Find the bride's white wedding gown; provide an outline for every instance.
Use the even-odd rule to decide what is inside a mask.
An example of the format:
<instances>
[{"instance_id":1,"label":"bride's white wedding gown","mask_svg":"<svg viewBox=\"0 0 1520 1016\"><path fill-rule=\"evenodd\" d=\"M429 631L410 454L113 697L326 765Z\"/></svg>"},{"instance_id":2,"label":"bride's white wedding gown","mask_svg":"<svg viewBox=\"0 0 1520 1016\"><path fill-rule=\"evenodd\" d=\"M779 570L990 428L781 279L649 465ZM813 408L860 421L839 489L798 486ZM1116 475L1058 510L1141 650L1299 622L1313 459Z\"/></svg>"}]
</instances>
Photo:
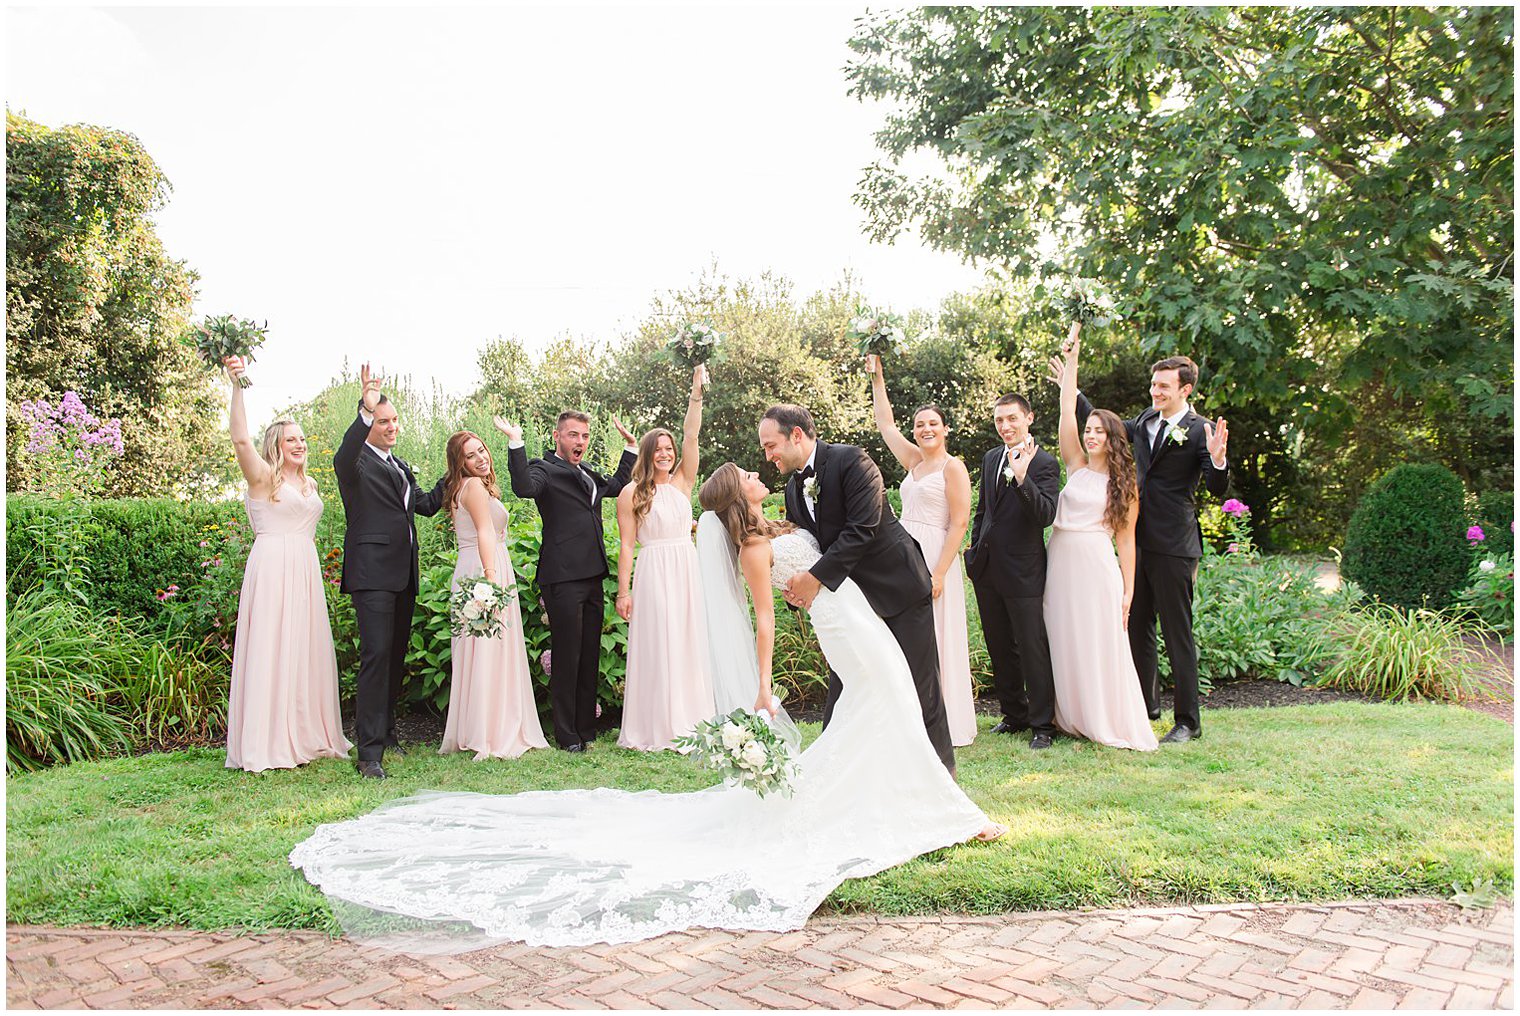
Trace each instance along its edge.
<instances>
[{"instance_id":1,"label":"bride's white wedding gown","mask_svg":"<svg viewBox=\"0 0 1520 1016\"><path fill-rule=\"evenodd\" d=\"M471 949L504 939L555 947L632 941L693 927L779 931L798 928L841 881L882 871L928 851L969 840L989 822L949 776L928 742L910 672L894 638L854 583L846 580L837 592L821 589L809 612L822 649L846 687L827 730L800 756L800 773L790 799L723 785L685 794L591 789L497 795L427 792L390 803L354 820L322 826L290 852L290 861L327 895L348 933L390 947L418 951ZM820 556L812 535L800 531L774 539L772 581L777 588Z\"/></svg>"}]
</instances>

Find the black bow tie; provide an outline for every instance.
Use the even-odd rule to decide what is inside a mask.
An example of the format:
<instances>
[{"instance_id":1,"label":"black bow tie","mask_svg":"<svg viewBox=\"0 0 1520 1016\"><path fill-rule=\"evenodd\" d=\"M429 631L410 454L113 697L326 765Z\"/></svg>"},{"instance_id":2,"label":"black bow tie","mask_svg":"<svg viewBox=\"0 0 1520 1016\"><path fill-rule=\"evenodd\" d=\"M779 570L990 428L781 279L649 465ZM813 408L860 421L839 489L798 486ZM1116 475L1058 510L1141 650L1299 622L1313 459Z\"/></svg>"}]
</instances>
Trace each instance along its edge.
<instances>
[{"instance_id":1,"label":"black bow tie","mask_svg":"<svg viewBox=\"0 0 1520 1016\"><path fill-rule=\"evenodd\" d=\"M814 466L808 465L798 474L800 479L804 481L814 476L815 474Z\"/></svg>"}]
</instances>

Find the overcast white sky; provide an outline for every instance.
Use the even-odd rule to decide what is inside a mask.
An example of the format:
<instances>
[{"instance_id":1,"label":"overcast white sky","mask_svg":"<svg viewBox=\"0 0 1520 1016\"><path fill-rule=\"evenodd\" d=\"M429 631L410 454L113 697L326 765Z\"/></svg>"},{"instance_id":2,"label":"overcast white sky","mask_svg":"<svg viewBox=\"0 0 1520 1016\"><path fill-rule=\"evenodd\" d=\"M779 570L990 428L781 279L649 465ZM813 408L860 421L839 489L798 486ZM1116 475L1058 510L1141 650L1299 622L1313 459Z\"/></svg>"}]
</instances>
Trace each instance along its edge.
<instances>
[{"instance_id":1,"label":"overcast white sky","mask_svg":"<svg viewBox=\"0 0 1520 1016\"><path fill-rule=\"evenodd\" d=\"M905 311L978 284L980 272L907 238L890 247L868 242L851 197L862 168L876 158L871 136L883 113L845 95L846 42L862 7L778 7L234 8L8 8L4 93L9 108L52 126L81 122L127 130L140 138L174 186L158 232L171 253L201 273L196 311L268 318L271 334L254 369L254 416L317 392L348 357L464 392L475 384L475 351L497 335L516 335L534 349L565 333L607 340L633 328L656 293L686 286L713 260L731 277L779 270L805 295L852 270L871 298Z\"/></svg>"}]
</instances>

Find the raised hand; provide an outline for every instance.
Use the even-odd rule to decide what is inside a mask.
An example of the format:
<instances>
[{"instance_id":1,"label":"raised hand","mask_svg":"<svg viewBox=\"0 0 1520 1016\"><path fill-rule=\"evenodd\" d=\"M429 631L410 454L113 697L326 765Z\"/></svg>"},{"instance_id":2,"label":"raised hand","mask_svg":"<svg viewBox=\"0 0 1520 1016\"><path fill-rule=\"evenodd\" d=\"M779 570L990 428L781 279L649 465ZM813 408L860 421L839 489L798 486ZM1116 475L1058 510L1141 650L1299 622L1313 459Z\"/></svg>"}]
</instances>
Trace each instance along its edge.
<instances>
[{"instance_id":1,"label":"raised hand","mask_svg":"<svg viewBox=\"0 0 1520 1016\"><path fill-rule=\"evenodd\" d=\"M507 437L510 443L515 443L523 440L523 427L510 423L501 416L495 415L492 422L497 431Z\"/></svg>"},{"instance_id":2,"label":"raised hand","mask_svg":"<svg viewBox=\"0 0 1520 1016\"><path fill-rule=\"evenodd\" d=\"M1047 362L1048 367L1047 378L1050 382L1058 387L1063 383L1065 370L1065 362L1063 358L1059 356L1051 356Z\"/></svg>"},{"instance_id":3,"label":"raised hand","mask_svg":"<svg viewBox=\"0 0 1520 1016\"><path fill-rule=\"evenodd\" d=\"M245 374L247 369L245 359L239 356L225 357L222 362L229 377L237 387L241 388L240 381Z\"/></svg>"},{"instance_id":4,"label":"raised hand","mask_svg":"<svg viewBox=\"0 0 1520 1016\"><path fill-rule=\"evenodd\" d=\"M1038 448L1032 437L1027 437L1025 442L1015 449L1016 453L1010 465L1017 483L1022 484Z\"/></svg>"},{"instance_id":5,"label":"raised hand","mask_svg":"<svg viewBox=\"0 0 1520 1016\"><path fill-rule=\"evenodd\" d=\"M1080 321L1074 321L1069 330L1068 335L1063 344L1062 349L1068 360L1074 359L1080 347L1080 337L1081 325Z\"/></svg>"},{"instance_id":6,"label":"raised hand","mask_svg":"<svg viewBox=\"0 0 1520 1016\"><path fill-rule=\"evenodd\" d=\"M361 384L361 397L366 412L371 414L375 411L381 392L383 378L371 374L368 362L361 364L360 376Z\"/></svg>"},{"instance_id":7,"label":"raised hand","mask_svg":"<svg viewBox=\"0 0 1520 1016\"><path fill-rule=\"evenodd\" d=\"M1225 418L1221 417L1212 425L1205 421L1207 440L1207 446L1210 456L1217 468L1225 461L1228 437L1227 432L1227 424Z\"/></svg>"},{"instance_id":8,"label":"raised hand","mask_svg":"<svg viewBox=\"0 0 1520 1016\"><path fill-rule=\"evenodd\" d=\"M864 361L867 373L874 377L883 375L882 361L880 356L876 354L866 354Z\"/></svg>"},{"instance_id":9,"label":"raised hand","mask_svg":"<svg viewBox=\"0 0 1520 1016\"><path fill-rule=\"evenodd\" d=\"M710 384L710 378L705 364L699 364L694 367L692 389L692 394L697 397L700 397L704 385Z\"/></svg>"},{"instance_id":10,"label":"raised hand","mask_svg":"<svg viewBox=\"0 0 1520 1016\"><path fill-rule=\"evenodd\" d=\"M624 439L626 444L631 446L636 445L636 440L634 436L614 414L611 418L614 425Z\"/></svg>"}]
</instances>

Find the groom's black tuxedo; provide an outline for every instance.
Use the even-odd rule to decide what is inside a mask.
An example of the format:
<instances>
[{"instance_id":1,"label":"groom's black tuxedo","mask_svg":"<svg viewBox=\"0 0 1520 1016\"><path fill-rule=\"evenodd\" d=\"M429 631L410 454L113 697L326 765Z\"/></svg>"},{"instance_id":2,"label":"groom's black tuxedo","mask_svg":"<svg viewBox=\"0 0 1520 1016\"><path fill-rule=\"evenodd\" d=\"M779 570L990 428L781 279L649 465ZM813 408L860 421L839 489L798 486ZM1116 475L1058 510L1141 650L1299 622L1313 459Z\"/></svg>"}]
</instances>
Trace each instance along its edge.
<instances>
[{"instance_id":1,"label":"groom's black tuxedo","mask_svg":"<svg viewBox=\"0 0 1520 1016\"><path fill-rule=\"evenodd\" d=\"M355 736L360 761L380 761L385 747L397 743L394 720L419 580L418 555L414 514L434 516L442 505L443 479L430 491L423 491L408 465L393 455L387 460L365 445L370 427L357 415L334 454L333 466L346 518L341 590L353 599L360 646L356 701Z\"/></svg>"},{"instance_id":2,"label":"groom's black tuxedo","mask_svg":"<svg viewBox=\"0 0 1520 1016\"><path fill-rule=\"evenodd\" d=\"M1042 449L1037 450L1021 484L1004 479L1005 446L989 449L983 460L970 546L964 556L968 574L972 580L993 671L994 685L1006 724L1015 730L1028 726L1035 735L1055 733L1053 676L1043 610L1046 563L1044 531L1054 520L1059 489L1059 470L1055 459Z\"/></svg>"},{"instance_id":3,"label":"groom's black tuxedo","mask_svg":"<svg viewBox=\"0 0 1520 1016\"><path fill-rule=\"evenodd\" d=\"M795 472L785 487L787 519L815 534L823 554L809 571L826 587L835 592L847 577L860 587L874 612L883 619L901 647L913 677L930 742L946 767L954 771L954 758L940 686L938 648L934 629L931 576L919 545L899 523L888 503L880 470L867 453L857 446L829 444L819 441L814 449L815 517L808 512L803 495L803 469ZM831 670L824 720L826 726L843 688L838 676Z\"/></svg>"},{"instance_id":4,"label":"groom's black tuxedo","mask_svg":"<svg viewBox=\"0 0 1520 1016\"><path fill-rule=\"evenodd\" d=\"M1129 615L1128 631L1132 654L1149 712L1159 712L1159 681L1155 623L1159 614L1174 683L1174 721L1200 732L1197 657L1192 621L1194 582L1203 547L1195 500L1200 474L1211 494L1222 497L1228 489L1228 463L1224 469L1215 468L1208 450L1206 420L1189 410L1175 424L1185 434L1180 443L1167 435L1172 430L1162 422L1154 436L1149 432L1160 413L1152 406L1124 424L1132 445L1141 492L1136 533L1137 555L1135 589ZM1079 434L1093 407L1079 392L1077 409Z\"/></svg>"},{"instance_id":5,"label":"groom's black tuxedo","mask_svg":"<svg viewBox=\"0 0 1520 1016\"><path fill-rule=\"evenodd\" d=\"M596 696L599 675L600 643L605 606L603 580L609 573L601 511L603 499L617 496L629 480L636 454L625 450L615 473L607 477L582 464L574 466L550 451L540 459L528 460L524 446L510 447L507 461L514 495L535 500L542 522L542 539L536 578L549 618L553 656L550 674L550 692L555 738L562 748L594 741Z\"/></svg>"}]
</instances>

